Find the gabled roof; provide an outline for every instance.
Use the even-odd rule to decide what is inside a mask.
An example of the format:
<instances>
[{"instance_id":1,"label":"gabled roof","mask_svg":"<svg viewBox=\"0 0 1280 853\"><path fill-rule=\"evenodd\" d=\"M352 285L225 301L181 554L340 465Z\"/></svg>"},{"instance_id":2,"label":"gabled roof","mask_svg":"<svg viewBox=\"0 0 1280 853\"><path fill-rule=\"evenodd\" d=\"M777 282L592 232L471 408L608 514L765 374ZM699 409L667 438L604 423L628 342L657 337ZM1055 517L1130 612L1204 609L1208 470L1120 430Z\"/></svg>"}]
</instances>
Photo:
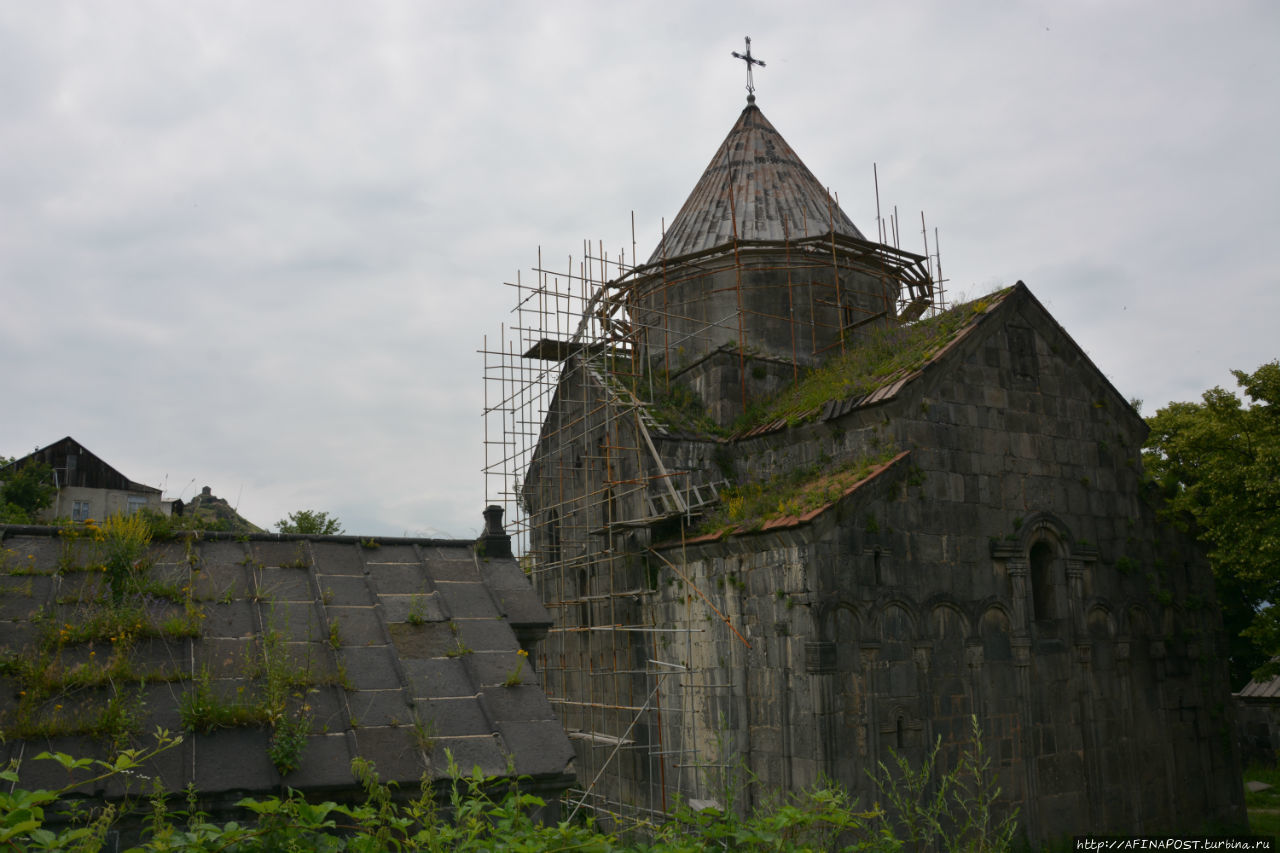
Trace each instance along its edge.
<instances>
[{"instance_id":1,"label":"gabled roof","mask_svg":"<svg viewBox=\"0 0 1280 853\"><path fill-rule=\"evenodd\" d=\"M884 338L858 347L813 371L796 388L785 390L763 409L764 420L740 431L731 437L739 439L781 430L798 423L814 420L826 421L838 418L856 409L889 402L933 365L942 361L990 315L1009 301L1013 294L1028 291L1019 281L1016 286L956 306L936 316L891 330Z\"/></svg>"},{"instance_id":2,"label":"gabled roof","mask_svg":"<svg viewBox=\"0 0 1280 853\"><path fill-rule=\"evenodd\" d=\"M1015 285L953 307L937 316L898 328L873 345L863 345L833 359L804 378L798 387L783 391L761 409L761 419L730 437L738 440L781 430L805 421L833 421L853 411L893 401L924 375L950 361L962 343L983 329L1001 328L999 319L987 325L994 315L1023 306L1030 315L1039 317L1063 345L1073 350L1085 376L1089 376L1118 403L1117 411L1124 412L1139 429L1147 429L1142 418L1020 280Z\"/></svg>"},{"instance_id":3,"label":"gabled roof","mask_svg":"<svg viewBox=\"0 0 1280 853\"><path fill-rule=\"evenodd\" d=\"M182 745L159 756L145 772L160 777L171 794L193 782L203 796L233 803L239 794L270 795L282 785L339 796L359 791L350 763L357 755L374 762L381 777L412 793L422 776L438 784L447 778L446 749L467 774L477 765L488 775L526 775L543 790L564 788L571 780L572 749L522 650L547 631L552 621L512 557L479 557L472 541L212 534L149 544L143 552L139 579L117 602L101 566L112 532L106 524L98 533L70 537L52 527L0 527L0 760L22 757L21 784L58 789L72 780L58 764L33 758L44 749L90 757L108 752L105 740L146 745L157 725L174 732L192 728ZM273 712L306 721L296 769L281 775L271 753ZM100 785L83 793L111 797L121 792Z\"/></svg>"},{"instance_id":4,"label":"gabled roof","mask_svg":"<svg viewBox=\"0 0 1280 853\"><path fill-rule=\"evenodd\" d=\"M161 489L133 481L128 478L70 436L65 437L16 460L13 464L20 465L32 460L48 463L54 470L60 486L76 486L161 494Z\"/></svg>"},{"instance_id":5,"label":"gabled roof","mask_svg":"<svg viewBox=\"0 0 1280 853\"><path fill-rule=\"evenodd\" d=\"M865 238L758 108L753 103L744 109L647 263L652 264L692 254L732 242L735 236L744 241L797 239L831 233L861 239Z\"/></svg>"}]
</instances>

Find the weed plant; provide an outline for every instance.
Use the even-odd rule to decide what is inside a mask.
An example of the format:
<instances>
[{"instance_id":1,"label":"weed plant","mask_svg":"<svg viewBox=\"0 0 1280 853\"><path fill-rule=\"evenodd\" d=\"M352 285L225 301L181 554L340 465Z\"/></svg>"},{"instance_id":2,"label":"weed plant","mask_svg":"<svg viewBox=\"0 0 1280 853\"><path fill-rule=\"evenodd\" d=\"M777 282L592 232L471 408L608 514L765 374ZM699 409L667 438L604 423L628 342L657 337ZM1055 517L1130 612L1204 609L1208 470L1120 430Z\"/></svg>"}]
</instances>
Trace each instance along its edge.
<instances>
[{"instance_id":1,"label":"weed plant","mask_svg":"<svg viewBox=\"0 0 1280 853\"><path fill-rule=\"evenodd\" d=\"M867 476L874 467L891 459L894 451L890 450L877 455L856 459L825 471L816 465L802 467L764 481L750 482L723 488L720 493L721 503L715 512L698 528L704 533L732 530L747 531L757 530L770 520L803 514L836 501L852 486Z\"/></svg>"},{"instance_id":2,"label":"weed plant","mask_svg":"<svg viewBox=\"0 0 1280 853\"><path fill-rule=\"evenodd\" d=\"M138 514L125 515L117 512L102 525L100 537L96 537L102 546L102 565L109 584L113 603L120 604L126 595L135 591L137 579L144 574L148 564L145 556L152 537L152 531L146 519Z\"/></svg>"},{"instance_id":3,"label":"weed plant","mask_svg":"<svg viewBox=\"0 0 1280 853\"><path fill-rule=\"evenodd\" d=\"M198 809L199 793L188 788L186 811L170 811L170 801L158 787L147 803L127 803L66 816L67 796L75 786L98 782L119 773L135 773L161 752L182 741L158 731L156 745L148 750L126 750L113 762L79 759L63 754L41 753L35 760L57 762L67 770L89 776L58 790L31 791L17 788L18 766L12 763L0 775L14 789L0 792L0 849L100 849L119 814L140 816L143 830L134 851L324 850L335 851L568 851L587 853L691 853L695 851L881 851L924 850L1006 853L1011 845L1013 817L994 819L989 798L995 794L988 761L971 747L967 761L950 773L938 773L936 748L921 768L898 765L905 777L881 767L883 797L901 810L891 819L878 807L860 809L838 786L822 784L801 792L760 797L762 806L742 815L731 807L694 809L682 802L665 822L635 828L628 839L598 830L590 819L540 823L534 817L545 801L520 789L514 779L500 780L462 770L445 750L447 807L442 809L435 786L425 776L417 795L402 799L380 779L372 761L355 758L351 767L364 796L355 803L311 802L295 790L282 797L244 798L238 804L247 818L218 825ZM935 806L942 791L951 811ZM968 774L977 774L977 788L963 780ZM956 824L946 829L943 813Z\"/></svg>"}]
</instances>

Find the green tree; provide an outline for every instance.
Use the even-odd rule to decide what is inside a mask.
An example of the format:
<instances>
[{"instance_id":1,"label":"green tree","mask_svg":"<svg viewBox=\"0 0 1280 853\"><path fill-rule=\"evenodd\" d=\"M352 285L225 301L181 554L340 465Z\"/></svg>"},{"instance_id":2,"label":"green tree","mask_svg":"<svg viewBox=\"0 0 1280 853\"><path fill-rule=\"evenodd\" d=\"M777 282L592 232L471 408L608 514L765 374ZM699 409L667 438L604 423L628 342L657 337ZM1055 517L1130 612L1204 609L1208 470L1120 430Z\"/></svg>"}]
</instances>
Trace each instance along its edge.
<instances>
[{"instance_id":1,"label":"green tree","mask_svg":"<svg viewBox=\"0 0 1280 853\"><path fill-rule=\"evenodd\" d=\"M1280 360L1261 365L1253 374L1232 371L1247 403L1238 394L1216 387L1204 392L1201 403L1172 403L1147 420L1151 430L1144 453L1146 469L1160 487L1173 514L1208 546L1230 645L1231 677L1236 688L1242 687L1252 673L1267 674L1263 666L1280 651Z\"/></svg>"},{"instance_id":2,"label":"green tree","mask_svg":"<svg viewBox=\"0 0 1280 853\"><path fill-rule=\"evenodd\" d=\"M36 520L37 514L52 503L56 492L52 467L45 462L32 460L19 465L15 460L0 456L0 523L30 523Z\"/></svg>"},{"instance_id":3,"label":"green tree","mask_svg":"<svg viewBox=\"0 0 1280 853\"><path fill-rule=\"evenodd\" d=\"M287 518L279 521L275 525L278 532L285 533L316 535L335 535L343 532L342 525L336 517L331 517L327 512L307 510L302 510L297 512L290 513Z\"/></svg>"}]
</instances>

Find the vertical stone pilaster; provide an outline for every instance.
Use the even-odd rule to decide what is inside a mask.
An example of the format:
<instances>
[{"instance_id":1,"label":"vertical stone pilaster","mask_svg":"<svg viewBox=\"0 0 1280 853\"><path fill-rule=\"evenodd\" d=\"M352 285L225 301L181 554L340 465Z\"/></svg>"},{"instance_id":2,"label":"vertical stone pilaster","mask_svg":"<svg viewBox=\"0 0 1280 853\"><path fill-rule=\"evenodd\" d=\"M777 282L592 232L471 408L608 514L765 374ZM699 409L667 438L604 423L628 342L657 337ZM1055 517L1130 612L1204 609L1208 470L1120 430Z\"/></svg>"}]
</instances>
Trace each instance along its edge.
<instances>
[{"instance_id":1,"label":"vertical stone pilaster","mask_svg":"<svg viewBox=\"0 0 1280 853\"><path fill-rule=\"evenodd\" d=\"M836 779L839 760L838 716L836 680L837 676L837 655L834 641L810 641L805 644L805 667L811 678L814 698L816 722L821 734L819 748L822 773L830 779Z\"/></svg>"},{"instance_id":2,"label":"vertical stone pilaster","mask_svg":"<svg viewBox=\"0 0 1280 853\"><path fill-rule=\"evenodd\" d=\"M1011 630L1014 637L1024 637L1029 635L1029 619L1027 609L1029 563L1024 557L1015 557L1007 559L1006 566L1011 588L1011 601L1013 612L1013 623Z\"/></svg>"},{"instance_id":3,"label":"vertical stone pilaster","mask_svg":"<svg viewBox=\"0 0 1280 853\"><path fill-rule=\"evenodd\" d=\"M1040 817L1038 810L1038 781L1036 731L1037 721L1032 700L1031 643L1025 620L1011 640L1013 659L1018 687L1018 694L1022 729L1021 734L1026 802L1025 822L1028 834L1032 838L1039 837ZM1025 619L1025 595L1014 598L1015 608L1020 608ZM1025 594L1026 565L1024 561L1020 576ZM1011 578L1014 573L1011 564L1010 571Z\"/></svg>"},{"instance_id":4,"label":"vertical stone pilaster","mask_svg":"<svg viewBox=\"0 0 1280 853\"><path fill-rule=\"evenodd\" d=\"M1066 562L1066 573L1068 584L1068 600L1070 623L1074 637L1082 637L1086 636L1085 614L1083 610L1084 600L1084 566L1081 560L1070 557Z\"/></svg>"}]
</instances>

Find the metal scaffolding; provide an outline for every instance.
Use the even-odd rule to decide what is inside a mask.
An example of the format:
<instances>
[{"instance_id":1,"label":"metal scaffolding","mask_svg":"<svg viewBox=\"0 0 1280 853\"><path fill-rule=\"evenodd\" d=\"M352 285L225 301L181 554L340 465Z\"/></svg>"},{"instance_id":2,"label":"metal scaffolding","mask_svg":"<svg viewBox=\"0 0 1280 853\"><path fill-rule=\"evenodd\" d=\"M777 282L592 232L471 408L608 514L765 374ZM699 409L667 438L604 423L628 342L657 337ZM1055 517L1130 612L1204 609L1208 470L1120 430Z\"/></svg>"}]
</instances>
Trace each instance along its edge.
<instances>
[{"instance_id":1,"label":"metal scaffolding","mask_svg":"<svg viewBox=\"0 0 1280 853\"><path fill-rule=\"evenodd\" d=\"M660 451L662 425L655 420L655 404L670 392L671 353L709 328L736 330L739 355L752 347L749 329L765 322L789 327L793 350L788 373L799 383L803 366L821 360L853 330L876 318L911 319L941 308L933 255L916 255L887 245L836 236L801 241L741 242L699 255L638 266L587 242L580 257L555 270L539 256L530 281L520 274L511 286L515 305L495 340L484 340L484 471L488 503L503 505L516 553L555 622L535 661L543 687L577 748L580 790L571 793L573 804L628 823L660 818L677 794L687 801L711 797L710 780L725 757L698 753L710 726L736 723L708 719L709 697L732 687L692 664L700 634L717 631L748 644L716 602L718 591L697 589L680 564L649 549L649 532L660 523L666 537L683 538L701 509L716 502L723 479L685 459L678 465ZM730 316L711 316L681 286L711 270L726 271L736 309ZM889 281L894 304L863 307L842 304L843 276L850 270ZM671 578L680 578L685 618L676 625L656 625L652 603L670 595ZM786 288L787 312L754 311L750 288Z\"/></svg>"}]
</instances>

